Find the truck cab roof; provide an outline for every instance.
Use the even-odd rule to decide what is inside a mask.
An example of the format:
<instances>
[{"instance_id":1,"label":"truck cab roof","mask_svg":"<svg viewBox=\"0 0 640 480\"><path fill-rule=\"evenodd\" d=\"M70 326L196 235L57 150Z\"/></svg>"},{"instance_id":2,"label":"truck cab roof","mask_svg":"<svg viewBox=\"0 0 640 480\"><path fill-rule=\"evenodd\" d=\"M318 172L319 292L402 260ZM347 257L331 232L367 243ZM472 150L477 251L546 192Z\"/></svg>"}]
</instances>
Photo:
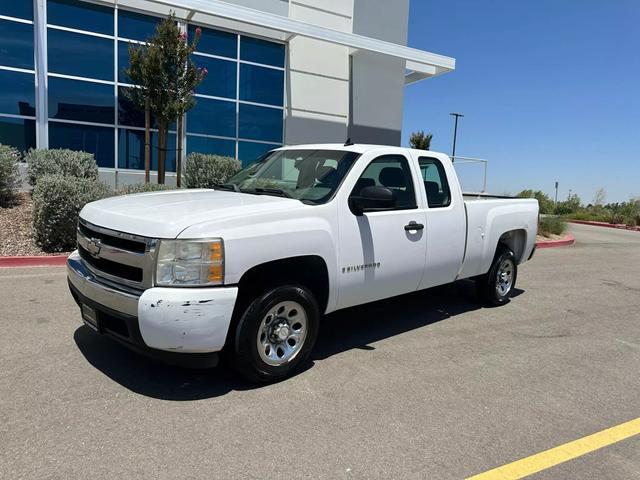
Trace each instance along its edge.
<instances>
[{"instance_id":1,"label":"truck cab roof","mask_svg":"<svg viewBox=\"0 0 640 480\"><path fill-rule=\"evenodd\" d=\"M404 147L370 144L356 144L346 145L338 143L324 143L322 144L307 144L286 146L275 149L276 150L338 150L358 153L363 154L369 152L381 150L394 150L400 153L417 152L424 153L428 152L429 155L436 157L449 157L446 154L438 152L413 149Z\"/></svg>"}]
</instances>

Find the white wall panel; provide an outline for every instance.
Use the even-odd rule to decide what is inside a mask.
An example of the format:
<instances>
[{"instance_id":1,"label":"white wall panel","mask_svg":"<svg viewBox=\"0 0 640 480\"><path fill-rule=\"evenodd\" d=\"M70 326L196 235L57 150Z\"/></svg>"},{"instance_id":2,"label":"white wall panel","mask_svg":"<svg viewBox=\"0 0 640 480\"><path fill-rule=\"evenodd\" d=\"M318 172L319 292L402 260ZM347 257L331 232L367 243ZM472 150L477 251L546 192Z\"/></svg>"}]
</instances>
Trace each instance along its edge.
<instances>
[{"instance_id":1,"label":"white wall panel","mask_svg":"<svg viewBox=\"0 0 640 480\"><path fill-rule=\"evenodd\" d=\"M353 2L350 0L292 0L291 3L296 4L305 5L310 7L335 13L342 16L351 17L353 16Z\"/></svg>"},{"instance_id":2,"label":"white wall panel","mask_svg":"<svg viewBox=\"0 0 640 480\"><path fill-rule=\"evenodd\" d=\"M352 22L350 18L347 18L341 15L337 15L298 4L291 3L289 14L290 18L325 27L346 32L351 32Z\"/></svg>"},{"instance_id":3,"label":"white wall panel","mask_svg":"<svg viewBox=\"0 0 640 480\"><path fill-rule=\"evenodd\" d=\"M323 77L308 73L290 72L290 102L289 107L295 109L343 116L348 117L349 89L349 81L339 80Z\"/></svg>"},{"instance_id":4,"label":"white wall panel","mask_svg":"<svg viewBox=\"0 0 640 480\"><path fill-rule=\"evenodd\" d=\"M331 44L317 40L303 37L294 37L289 44L290 50L289 65L292 70L313 73L330 77L334 77L345 80L349 80L349 52L347 47Z\"/></svg>"}]
</instances>

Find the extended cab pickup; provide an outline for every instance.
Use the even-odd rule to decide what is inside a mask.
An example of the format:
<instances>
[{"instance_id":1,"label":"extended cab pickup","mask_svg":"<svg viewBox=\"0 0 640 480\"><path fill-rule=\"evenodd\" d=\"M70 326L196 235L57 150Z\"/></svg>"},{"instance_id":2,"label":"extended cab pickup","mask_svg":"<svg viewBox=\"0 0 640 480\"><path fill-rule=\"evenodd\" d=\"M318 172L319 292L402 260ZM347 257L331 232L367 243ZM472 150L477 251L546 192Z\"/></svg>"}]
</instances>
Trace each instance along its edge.
<instances>
[{"instance_id":1,"label":"extended cab pickup","mask_svg":"<svg viewBox=\"0 0 640 480\"><path fill-rule=\"evenodd\" d=\"M85 205L80 214L77 237L78 249L68 258L68 281L86 324L140 351L173 362L205 366L215 365L223 348L238 371L253 381L271 381L287 376L308 357L316 339L322 314L467 278L475 279L481 301L496 306L507 302L516 282L517 266L533 256L537 229L538 207L537 200L463 196L451 159L444 154L396 147L327 144L287 147L273 150L215 189L179 190L109 198Z\"/></svg>"}]
</instances>

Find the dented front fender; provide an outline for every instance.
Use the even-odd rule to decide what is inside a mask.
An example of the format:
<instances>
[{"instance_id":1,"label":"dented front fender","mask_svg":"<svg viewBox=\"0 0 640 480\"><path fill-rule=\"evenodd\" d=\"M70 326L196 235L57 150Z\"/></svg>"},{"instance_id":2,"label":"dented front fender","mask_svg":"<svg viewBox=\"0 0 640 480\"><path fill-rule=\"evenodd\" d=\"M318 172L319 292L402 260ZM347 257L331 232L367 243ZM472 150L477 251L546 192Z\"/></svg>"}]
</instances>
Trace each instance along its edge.
<instances>
[{"instance_id":1,"label":"dented front fender","mask_svg":"<svg viewBox=\"0 0 640 480\"><path fill-rule=\"evenodd\" d=\"M173 288L157 287L146 290L138 301L138 318L141 335L147 346L156 349L189 353L219 352L224 346L238 291L238 287L192 288Z\"/></svg>"}]
</instances>

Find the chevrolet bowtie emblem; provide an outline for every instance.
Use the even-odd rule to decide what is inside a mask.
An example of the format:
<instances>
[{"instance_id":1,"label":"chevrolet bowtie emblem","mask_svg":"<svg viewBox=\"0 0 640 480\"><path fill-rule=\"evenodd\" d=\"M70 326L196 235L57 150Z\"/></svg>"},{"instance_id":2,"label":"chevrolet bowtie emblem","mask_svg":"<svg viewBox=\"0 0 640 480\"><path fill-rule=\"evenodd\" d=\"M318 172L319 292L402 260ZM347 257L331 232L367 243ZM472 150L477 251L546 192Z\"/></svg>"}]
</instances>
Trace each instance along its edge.
<instances>
[{"instance_id":1,"label":"chevrolet bowtie emblem","mask_svg":"<svg viewBox=\"0 0 640 480\"><path fill-rule=\"evenodd\" d=\"M86 248L86 250L94 257L98 255L101 249L101 243L99 239L92 238L87 241Z\"/></svg>"}]
</instances>

